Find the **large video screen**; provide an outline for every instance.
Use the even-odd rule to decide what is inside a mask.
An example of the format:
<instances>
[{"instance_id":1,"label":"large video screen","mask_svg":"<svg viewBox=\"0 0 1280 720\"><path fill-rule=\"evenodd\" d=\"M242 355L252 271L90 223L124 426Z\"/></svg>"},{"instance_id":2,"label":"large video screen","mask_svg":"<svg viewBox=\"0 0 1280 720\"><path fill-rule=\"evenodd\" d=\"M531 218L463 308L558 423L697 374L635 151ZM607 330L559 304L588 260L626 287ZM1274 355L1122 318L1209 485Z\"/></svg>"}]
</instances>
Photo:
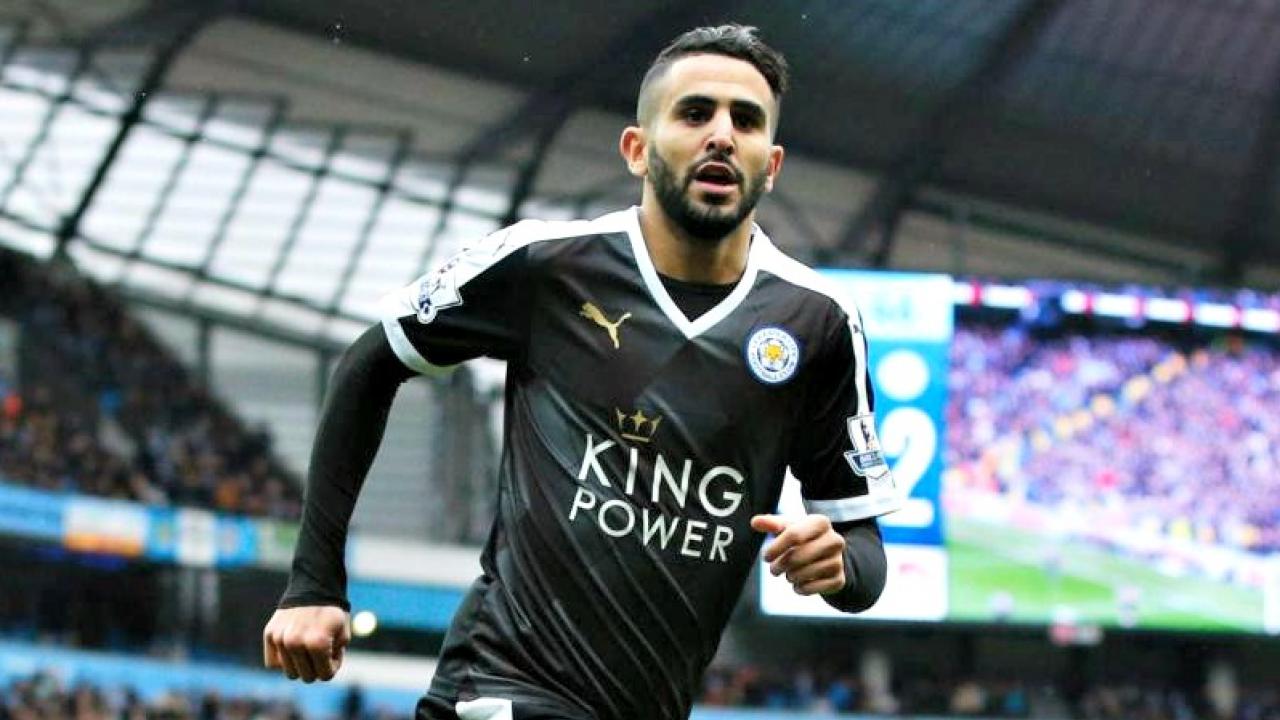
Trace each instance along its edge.
<instances>
[{"instance_id":1,"label":"large video screen","mask_svg":"<svg viewBox=\"0 0 1280 720\"><path fill-rule=\"evenodd\" d=\"M1214 299L1207 293L1085 287L1057 282L999 285L955 281L945 276L842 272L831 273L859 303L872 343L871 363L881 444L906 500L902 510L881 519L890 560L890 582L880 602L861 618L1280 633L1280 299L1253 294ZM796 596L786 581L761 573L761 609L768 614L843 617L817 599ZM789 481L781 511L803 513L797 484Z\"/></svg>"}]
</instances>

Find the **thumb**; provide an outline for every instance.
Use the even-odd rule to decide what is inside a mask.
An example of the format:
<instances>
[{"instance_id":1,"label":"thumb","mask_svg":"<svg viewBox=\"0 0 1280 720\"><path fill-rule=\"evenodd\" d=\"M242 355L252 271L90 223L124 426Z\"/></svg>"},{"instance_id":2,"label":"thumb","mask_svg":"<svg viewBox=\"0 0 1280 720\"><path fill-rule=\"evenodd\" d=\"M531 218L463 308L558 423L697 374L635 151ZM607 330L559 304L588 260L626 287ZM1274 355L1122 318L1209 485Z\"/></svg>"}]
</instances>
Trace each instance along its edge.
<instances>
[{"instance_id":1,"label":"thumb","mask_svg":"<svg viewBox=\"0 0 1280 720\"><path fill-rule=\"evenodd\" d=\"M345 655L345 651L351 640L351 634L349 622L344 622L336 631L332 636L332 638L328 660L330 669L330 676L335 675L342 665Z\"/></svg>"},{"instance_id":2,"label":"thumb","mask_svg":"<svg viewBox=\"0 0 1280 720\"><path fill-rule=\"evenodd\" d=\"M756 515L751 518L750 525L753 530L767 533L778 534L785 530L788 524L785 519L777 515L769 515Z\"/></svg>"},{"instance_id":3,"label":"thumb","mask_svg":"<svg viewBox=\"0 0 1280 720\"><path fill-rule=\"evenodd\" d=\"M350 644L352 637L351 626L349 618L344 617L344 621L338 630L333 640L332 653L333 657L340 663L345 649Z\"/></svg>"}]
</instances>

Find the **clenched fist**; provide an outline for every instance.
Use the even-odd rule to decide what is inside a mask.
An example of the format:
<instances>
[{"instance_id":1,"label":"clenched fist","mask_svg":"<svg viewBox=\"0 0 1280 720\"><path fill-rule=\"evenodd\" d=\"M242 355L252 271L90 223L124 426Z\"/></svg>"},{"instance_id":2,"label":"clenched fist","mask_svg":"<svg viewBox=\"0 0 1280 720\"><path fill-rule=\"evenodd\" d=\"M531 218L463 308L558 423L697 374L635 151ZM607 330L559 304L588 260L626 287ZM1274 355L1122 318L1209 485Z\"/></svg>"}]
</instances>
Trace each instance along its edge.
<instances>
[{"instance_id":1,"label":"clenched fist","mask_svg":"<svg viewBox=\"0 0 1280 720\"><path fill-rule=\"evenodd\" d=\"M784 517L776 515L756 515L751 520L751 527L756 531L776 534L776 538L765 550L763 560L770 563L770 570L774 577L785 573L795 592L801 595L828 594L839 592L846 584L844 561L845 540L833 527L829 519L825 515L814 514L798 518Z\"/></svg>"},{"instance_id":2,"label":"clenched fist","mask_svg":"<svg viewBox=\"0 0 1280 720\"><path fill-rule=\"evenodd\" d=\"M264 629L263 638L264 665L268 668L281 669L289 679L300 679L308 683L317 680L328 681L334 677L341 665L345 649L351 640L350 614L337 606L303 606L276 610Z\"/></svg>"}]
</instances>

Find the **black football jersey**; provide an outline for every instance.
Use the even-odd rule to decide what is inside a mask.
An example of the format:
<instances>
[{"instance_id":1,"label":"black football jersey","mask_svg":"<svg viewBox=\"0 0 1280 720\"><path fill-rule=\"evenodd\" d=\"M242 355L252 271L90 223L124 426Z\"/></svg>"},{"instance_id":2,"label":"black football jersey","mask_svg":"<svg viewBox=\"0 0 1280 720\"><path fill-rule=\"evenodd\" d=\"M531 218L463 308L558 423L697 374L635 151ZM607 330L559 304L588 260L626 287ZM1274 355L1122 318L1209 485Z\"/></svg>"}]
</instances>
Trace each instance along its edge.
<instances>
[{"instance_id":1,"label":"black football jersey","mask_svg":"<svg viewBox=\"0 0 1280 720\"><path fill-rule=\"evenodd\" d=\"M424 374L437 374L472 357L487 356L507 361L505 428L497 517L482 557L483 572L459 609L446 640L430 693L461 702L511 701L515 706L572 708L587 718L685 718L764 538L748 527L751 516L774 511L787 468L800 480L807 509L838 522L877 516L895 509L900 501L875 437L866 343L858 313L822 276L782 254L756 227L745 272L729 296L699 318L686 318L668 295L645 248L636 207L586 222L521 222L474 243L384 302L383 327L403 363Z\"/></svg>"}]
</instances>

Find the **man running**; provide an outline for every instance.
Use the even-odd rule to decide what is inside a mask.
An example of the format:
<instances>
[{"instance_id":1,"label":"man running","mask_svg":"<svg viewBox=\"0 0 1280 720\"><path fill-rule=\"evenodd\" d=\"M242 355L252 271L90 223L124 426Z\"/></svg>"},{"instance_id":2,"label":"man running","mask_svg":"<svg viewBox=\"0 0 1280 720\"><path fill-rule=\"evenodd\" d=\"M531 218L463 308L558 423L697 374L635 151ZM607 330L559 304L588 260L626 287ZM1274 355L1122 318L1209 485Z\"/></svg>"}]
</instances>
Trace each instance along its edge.
<instances>
[{"instance_id":1,"label":"man running","mask_svg":"<svg viewBox=\"0 0 1280 720\"><path fill-rule=\"evenodd\" d=\"M383 321L352 344L337 368L315 442L300 536L288 588L264 633L265 663L305 682L334 677L349 637L343 558L348 519L379 443L397 385L414 374L437 374L481 354L507 361L506 423L497 517L482 556L482 572L456 614L430 687L416 710L422 720L524 718L685 718L766 533L777 534L763 558L802 595L819 595L836 608L854 613L872 606L884 586L885 560L876 518L900 502L875 440L865 338L858 312L816 273L782 254L753 220L757 201L777 180L784 153L774 140L786 77L785 61L747 26L695 28L660 53L641 83L635 125L622 131L619 148L630 172L643 182L641 205L586 222L521 222L480 240L386 301ZM801 482L808 516L787 519L773 514L788 467Z\"/></svg>"}]
</instances>

